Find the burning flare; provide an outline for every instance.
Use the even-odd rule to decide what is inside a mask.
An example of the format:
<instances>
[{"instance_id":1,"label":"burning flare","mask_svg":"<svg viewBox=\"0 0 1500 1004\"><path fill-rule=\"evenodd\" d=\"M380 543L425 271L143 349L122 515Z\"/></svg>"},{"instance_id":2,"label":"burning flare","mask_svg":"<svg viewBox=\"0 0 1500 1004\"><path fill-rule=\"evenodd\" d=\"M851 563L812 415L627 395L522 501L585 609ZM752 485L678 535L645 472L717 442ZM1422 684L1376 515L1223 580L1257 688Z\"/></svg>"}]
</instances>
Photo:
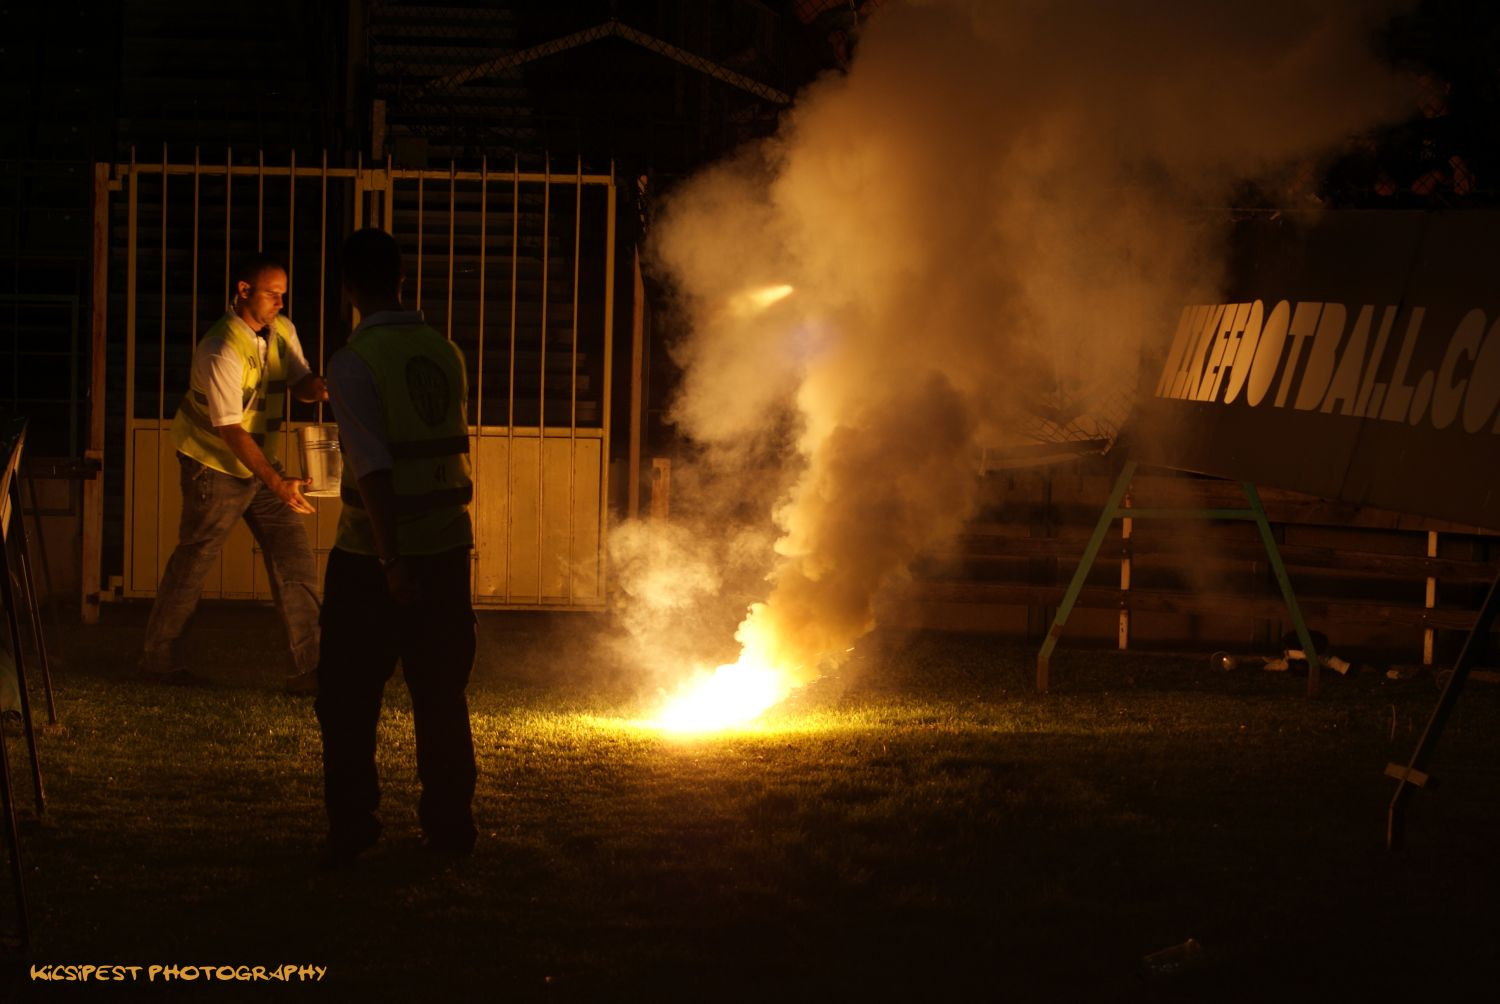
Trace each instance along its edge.
<instances>
[{"instance_id":1,"label":"burning flare","mask_svg":"<svg viewBox=\"0 0 1500 1004\"><path fill-rule=\"evenodd\" d=\"M784 676L773 667L746 661L743 657L738 662L724 665L685 684L667 701L652 723L667 731L683 733L716 731L750 723L785 697L789 689Z\"/></svg>"},{"instance_id":2,"label":"burning flare","mask_svg":"<svg viewBox=\"0 0 1500 1004\"><path fill-rule=\"evenodd\" d=\"M772 648L761 624L752 617L743 623L736 636L744 646L737 662L722 665L710 672L702 672L681 686L676 694L670 697L650 723L662 730L679 733L706 733L749 724L789 695L796 685L796 675L779 667L767 651Z\"/></svg>"}]
</instances>

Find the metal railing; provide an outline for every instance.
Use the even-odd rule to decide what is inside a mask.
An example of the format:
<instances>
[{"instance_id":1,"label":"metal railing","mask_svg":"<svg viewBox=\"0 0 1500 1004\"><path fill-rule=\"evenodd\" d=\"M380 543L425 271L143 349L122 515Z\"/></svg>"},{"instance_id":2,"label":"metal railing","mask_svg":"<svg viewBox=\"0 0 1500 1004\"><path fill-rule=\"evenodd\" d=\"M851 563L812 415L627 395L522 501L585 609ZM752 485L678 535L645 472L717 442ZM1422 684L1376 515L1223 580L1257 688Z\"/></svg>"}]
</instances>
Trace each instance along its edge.
<instances>
[{"instance_id":1,"label":"metal railing","mask_svg":"<svg viewBox=\"0 0 1500 1004\"><path fill-rule=\"evenodd\" d=\"M481 605L591 609L603 604L613 315L615 190L611 173L502 170L404 169L391 165L343 167L289 163L236 163L231 151L222 162L172 162L164 151L162 159L99 166L96 172L95 291L108 291L107 308L95 303L92 338L95 367L92 409L103 412L105 354L124 361L114 381L123 399L108 412L124 418L124 442L105 446L102 413L90 416L90 455L122 450L123 526L121 596L152 596L174 542L180 502L169 429L180 395L186 390L193 346L229 298L231 263L242 254L263 250L284 259L288 273L287 307L312 368L319 373L356 321L339 292L337 255L344 235L361 226L378 226L397 236L407 257L406 301L465 351L470 371L469 417L475 485L474 599ZM204 595L225 598L270 597L246 527L233 534ZM85 617L101 593L96 572L103 557L103 493L94 492L83 538ZM325 421L323 407L289 403L280 453L295 471L294 430L304 424ZM311 532L321 561L331 545L338 512L337 499L321 499Z\"/></svg>"}]
</instances>

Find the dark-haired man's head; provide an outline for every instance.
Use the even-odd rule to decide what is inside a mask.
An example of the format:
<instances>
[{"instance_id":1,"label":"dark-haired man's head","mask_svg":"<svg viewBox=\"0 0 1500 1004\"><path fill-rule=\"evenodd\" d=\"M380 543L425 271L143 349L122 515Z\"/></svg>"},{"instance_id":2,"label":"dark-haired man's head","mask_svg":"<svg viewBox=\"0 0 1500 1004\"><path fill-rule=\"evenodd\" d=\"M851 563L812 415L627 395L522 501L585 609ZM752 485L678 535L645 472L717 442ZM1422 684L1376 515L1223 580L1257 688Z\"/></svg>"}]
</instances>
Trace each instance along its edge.
<instances>
[{"instance_id":1,"label":"dark-haired man's head","mask_svg":"<svg viewBox=\"0 0 1500 1004\"><path fill-rule=\"evenodd\" d=\"M259 330L270 324L283 308L288 285L287 272L278 260L264 252L243 257L233 265L231 277L233 291L231 309L253 328Z\"/></svg>"},{"instance_id":2,"label":"dark-haired man's head","mask_svg":"<svg viewBox=\"0 0 1500 1004\"><path fill-rule=\"evenodd\" d=\"M402 256L397 242L390 234L375 228L364 228L350 235L344 243L342 251L342 283L347 294L362 314L400 308L401 288L404 277Z\"/></svg>"}]
</instances>

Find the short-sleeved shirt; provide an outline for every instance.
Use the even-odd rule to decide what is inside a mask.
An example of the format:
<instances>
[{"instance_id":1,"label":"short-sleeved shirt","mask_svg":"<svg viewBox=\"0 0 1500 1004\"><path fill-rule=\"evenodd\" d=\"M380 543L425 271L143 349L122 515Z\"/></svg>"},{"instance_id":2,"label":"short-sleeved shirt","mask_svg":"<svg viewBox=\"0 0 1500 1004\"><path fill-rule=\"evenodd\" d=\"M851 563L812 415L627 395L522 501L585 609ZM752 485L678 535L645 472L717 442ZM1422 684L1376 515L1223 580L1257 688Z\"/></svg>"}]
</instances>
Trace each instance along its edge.
<instances>
[{"instance_id":1,"label":"short-sleeved shirt","mask_svg":"<svg viewBox=\"0 0 1500 1004\"><path fill-rule=\"evenodd\" d=\"M207 388L207 409L210 421L215 427L240 424L243 417L243 359L224 339L211 343L200 341L193 358L193 372L200 385ZM285 318L287 329L284 361L289 389L311 373L295 330L289 318ZM254 336L257 342L263 367L267 361L269 347L267 341L236 314L231 316L231 323Z\"/></svg>"},{"instance_id":2,"label":"short-sleeved shirt","mask_svg":"<svg viewBox=\"0 0 1500 1004\"><path fill-rule=\"evenodd\" d=\"M384 411L373 372L354 352L338 352L330 359L326 374L339 430L343 459L357 480L373 472L392 469L394 465L387 438ZM384 311L365 316L348 340L353 343L367 327L420 324L424 320L420 311Z\"/></svg>"}]
</instances>

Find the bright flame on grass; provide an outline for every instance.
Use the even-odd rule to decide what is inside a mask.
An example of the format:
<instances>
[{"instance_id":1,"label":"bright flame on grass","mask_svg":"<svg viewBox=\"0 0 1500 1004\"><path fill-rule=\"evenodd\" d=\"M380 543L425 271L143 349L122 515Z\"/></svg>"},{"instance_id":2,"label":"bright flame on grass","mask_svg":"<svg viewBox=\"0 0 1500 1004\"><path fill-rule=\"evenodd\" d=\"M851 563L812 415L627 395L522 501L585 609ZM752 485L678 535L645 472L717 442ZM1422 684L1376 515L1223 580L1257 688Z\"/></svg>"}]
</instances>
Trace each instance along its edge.
<instances>
[{"instance_id":1,"label":"bright flame on grass","mask_svg":"<svg viewBox=\"0 0 1500 1004\"><path fill-rule=\"evenodd\" d=\"M699 675L681 686L650 723L666 731L681 733L707 733L749 724L789 695L795 685L791 675L781 670L766 654L767 645L752 621L747 621L736 635L745 645L738 660Z\"/></svg>"},{"instance_id":2,"label":"bright flame on grass","mask_svg":"<svg viewBox=\"0 0 1500 1004\"><path fill-rule=\"evenodd\" d=\"M788 689L781 673L767 666L740 662L724 665L686 684L664 705L653 723L667 732L712 732L750 723L786 696Z\"/></svg>"}]
</instances>

